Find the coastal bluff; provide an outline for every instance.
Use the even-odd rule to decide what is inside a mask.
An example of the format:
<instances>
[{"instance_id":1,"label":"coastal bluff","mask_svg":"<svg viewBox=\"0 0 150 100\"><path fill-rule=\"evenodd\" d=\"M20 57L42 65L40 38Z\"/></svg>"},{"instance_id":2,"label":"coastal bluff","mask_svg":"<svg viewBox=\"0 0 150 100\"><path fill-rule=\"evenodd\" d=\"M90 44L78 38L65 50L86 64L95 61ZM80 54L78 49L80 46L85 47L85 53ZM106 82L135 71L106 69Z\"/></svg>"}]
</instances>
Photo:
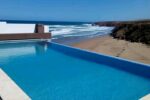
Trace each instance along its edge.
<instances>
[{"instance_id":1,"label":"coastal bluff","mask_svg":"<svg viewBox=\"0 0 150 100\"><path fill-rule=\"evenodd\" d=\"M105 26L113 26L115 27L111 34L112 37L113 35L113 37L118 39L122 39L132 42L138 42L146 44L149 44L150 46L150 20L141 20L137 21L115 21L101 22L97 22L92 25Z\"/></svg>"}]
</instances>

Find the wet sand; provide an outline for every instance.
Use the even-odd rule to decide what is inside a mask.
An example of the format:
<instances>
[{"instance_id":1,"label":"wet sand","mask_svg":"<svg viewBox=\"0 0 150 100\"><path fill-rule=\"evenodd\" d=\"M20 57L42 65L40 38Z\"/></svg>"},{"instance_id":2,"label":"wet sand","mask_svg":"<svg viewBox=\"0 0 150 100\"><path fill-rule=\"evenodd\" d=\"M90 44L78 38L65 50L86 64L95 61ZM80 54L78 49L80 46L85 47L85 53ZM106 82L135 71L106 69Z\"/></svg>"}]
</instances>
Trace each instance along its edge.
<instances>
[{"instance_id":1,"label":"wet sand","mask_svg":"<svg viewBox=\"0 0 150 100\"><path fill-rule=\"evenodd\" d=\"M86 49L92 51L105 54L114 56L124 58L131 60L132 60L148 64L150 64L150 46L140 43L133 43L123 40L112 39L114 38L110 36L105 36L103 37L98 37L86 40L76 43L72 44L72 46L77 47L82 49Z\"/></svg>"}]
</instances>

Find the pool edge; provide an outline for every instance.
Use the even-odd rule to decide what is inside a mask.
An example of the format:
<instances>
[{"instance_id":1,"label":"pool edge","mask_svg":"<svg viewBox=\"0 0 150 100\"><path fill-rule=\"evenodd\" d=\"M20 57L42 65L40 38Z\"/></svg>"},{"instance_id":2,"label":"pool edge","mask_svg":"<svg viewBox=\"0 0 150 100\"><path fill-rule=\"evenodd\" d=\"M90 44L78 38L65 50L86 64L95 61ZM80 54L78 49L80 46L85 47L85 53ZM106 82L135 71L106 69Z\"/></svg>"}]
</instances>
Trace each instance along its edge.
<instances>
[{"instance_id":1,"label":"pool edge","mask_svg":"<svg viewBox=\"0 0 150 100\"><path fill-rule=\"evenodd\" d=\"M148 94L143 97L138 100L150 100L150 94Z\"/></svg>"},{"instance_id":2,"label":"pool edge","mask_svg":"<svg viewBox=\"0 0 150 100\"><path fill-rule=\"evenodd\" d=\"M122 58L112 56L103 54L90 51L78 48L73 47L66 45L64 45L52 42L48 42L48 44L50 47L51 48L58 51L68 55L73 56L77 58L86 60L101 64L107 65L112 67L115 68L129 72L133 74L139 75L145 77L145 78L149 78L150 76L150 65L148 64L146 64L130 60L129 60Z\"/></svg>"},{"instance_id":3,"label":"pool edge","mask_svg":"<svg viewBox=\"0 0 150 100\"><path fill-rule=\"evenodd\" d=\"M0 95L3 100L31 100L31 99L17 84L3 71L0 67Z\"/></svg>"},{"instance_id":4,"label":"pool edge","mask_svg":"<svg viewBox=\"0 0 150 100\"><path fill-rule=\"evenodd\" d=\"M89 53L96 54L98 55L107 57L112 58L119 60L128 61L126 62L133 63L143 65L149 67L150 67L150 64L146 64L141 62L136 61L123 58L119 57L117 57L105 54L92 51L85 49L78 48L67 45L57 43L53 42L49 41L51 42L47 42L50 43L62 46L74 49L84 51Z\"/></svg>"}]
</instances>

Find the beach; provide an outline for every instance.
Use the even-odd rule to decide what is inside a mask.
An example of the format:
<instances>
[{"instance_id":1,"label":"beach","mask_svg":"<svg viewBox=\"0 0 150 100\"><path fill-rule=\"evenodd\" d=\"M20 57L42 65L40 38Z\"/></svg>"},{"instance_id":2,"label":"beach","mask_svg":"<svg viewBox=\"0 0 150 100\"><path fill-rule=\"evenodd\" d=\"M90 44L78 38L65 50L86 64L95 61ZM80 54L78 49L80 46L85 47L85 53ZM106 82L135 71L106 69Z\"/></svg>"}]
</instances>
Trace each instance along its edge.
<instances>
[{"instance_id":1,"label":"beach","mask_svg":"<svg viewBox=\"0 0 150 100\"><path fill-rule=\"evenodd\" d=\"M70 45L78 48L84 49L95 52L109 55L117 57L125 58L126 59L135 61L147 64L150 64L150 46L140 43L131 42L123 40L114 39L113 37L109 36L105 36L101 37L97 37L89 39L72 44Z\"/></svg>"}]
</instances>

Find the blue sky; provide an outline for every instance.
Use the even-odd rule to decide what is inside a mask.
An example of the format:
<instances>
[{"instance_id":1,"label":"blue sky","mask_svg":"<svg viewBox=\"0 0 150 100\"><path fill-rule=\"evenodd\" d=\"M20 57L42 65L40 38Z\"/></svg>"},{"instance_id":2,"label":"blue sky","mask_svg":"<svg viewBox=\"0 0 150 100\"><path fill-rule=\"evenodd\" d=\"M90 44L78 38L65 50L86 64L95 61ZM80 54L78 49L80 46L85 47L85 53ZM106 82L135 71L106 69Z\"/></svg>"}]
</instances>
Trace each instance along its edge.
<instances>
[{"instance_id":1,"label":"blue sky","mask_svg":"<svg viewBox=\"0 0 150 100\"><path fill-rule=\"evenodd\" d=\"M34 20L53 21L105 21L110 20L108 21L115 20L127 20L146 19L150 19L150 0L0 0L0 19L19 20Z\"/></svg>"}]
</instances>

